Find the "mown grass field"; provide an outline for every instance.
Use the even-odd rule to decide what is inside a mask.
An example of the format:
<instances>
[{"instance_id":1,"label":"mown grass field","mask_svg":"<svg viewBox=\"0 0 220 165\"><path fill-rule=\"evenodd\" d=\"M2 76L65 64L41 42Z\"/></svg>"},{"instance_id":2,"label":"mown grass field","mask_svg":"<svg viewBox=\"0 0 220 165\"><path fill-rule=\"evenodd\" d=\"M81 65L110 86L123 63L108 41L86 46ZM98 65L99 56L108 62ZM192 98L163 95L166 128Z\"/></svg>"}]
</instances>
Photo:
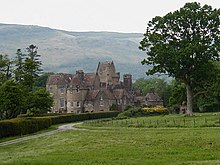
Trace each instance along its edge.
<instances>
[{"instance_id":1,"label":"mown grass field","mask_svg":"<svg viewBox=\"0 0 220 165\"><path fill-rule=\"evenodd\" d=\"M31 164L44 165L83 164L108 164L112 165L137 164L137 165L144 164L163 164L161 165L172 164L178 165L183 164L211 164L209 165L220 164L220 127L217 126L213 127L208 126L194 127L194 125L185 127L164 126L156 127L140 126L135 125L127 126L122 126L116 125L121 121L114 121L113 125L108 124L103 126L86 124L83 127L87 128L87 130L72 130L59 133L54 135L31 140L11 145L0 147L0 164ZM169 115L167 116L149 117L144 119L154 121L161 119L171 120L183 117L184 116L177 116ZM216 118L216 123L218 120L219 115L208 114L195 117L205 122L205 116L210 122L212 118ZM140 123L144 118L138 118ZM132 119L134 124L137 119L136 119ZM129 124L130 120L126 122Z\"/></svg>"}]
</instances>

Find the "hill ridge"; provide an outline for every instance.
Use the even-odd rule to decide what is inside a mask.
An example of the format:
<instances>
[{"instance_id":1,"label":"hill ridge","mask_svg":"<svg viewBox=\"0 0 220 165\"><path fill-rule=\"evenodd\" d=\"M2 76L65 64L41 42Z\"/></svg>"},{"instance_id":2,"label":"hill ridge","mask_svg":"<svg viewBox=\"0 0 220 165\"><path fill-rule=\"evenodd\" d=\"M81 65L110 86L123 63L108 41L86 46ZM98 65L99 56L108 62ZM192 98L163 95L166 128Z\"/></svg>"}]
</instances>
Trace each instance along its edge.
<instances>
[{"instance_id":1,"label":"hill ridge","mask_svg":"<svg viewBox=\"0 0 220 165\"><path fill-rule=\"evenodd\" d=\"M23 51L31 44L38 46L38 53L42 55L41 59L44 71L72 73L79 69L83 69L87 72L94 72L99 61L114 61L117 71L121 72L121 74L127 73L131 73L135 79L142 77L145 77L145 72L146 68L141 65L141 60L145 58L146 54L138 49L139 43L142 38L143 34L139 33L131 33L109 32L102 31L100 32L91 31L85 32L78 32L55 29L34 25L6 24L0 22L0 54L7 54L11 57L15 56L16 50L21 48Z\"/></svg>"}]
</instances>

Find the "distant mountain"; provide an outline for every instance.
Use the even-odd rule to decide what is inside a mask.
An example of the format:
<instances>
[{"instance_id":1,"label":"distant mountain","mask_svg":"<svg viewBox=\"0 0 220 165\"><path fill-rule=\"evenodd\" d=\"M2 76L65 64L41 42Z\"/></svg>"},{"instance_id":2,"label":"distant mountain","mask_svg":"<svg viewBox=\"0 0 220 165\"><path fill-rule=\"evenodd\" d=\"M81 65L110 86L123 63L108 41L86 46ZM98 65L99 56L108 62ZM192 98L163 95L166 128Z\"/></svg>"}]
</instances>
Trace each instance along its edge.
<instances>
[{"instance_id":1,"label":"distant mountain","mask_svg":"<svg viewBox=\"0 0 220 165\"><path fill-rule=\"evenodd\" d=\"M145 77L146 66L142 66L140 62L146 57L146 54L138 49L139 43L143 37L143 34L137 33L127 33L105 32L74 32L58 30L45 27L9 24L0 24L0 54L7 54L11 57L15 56L16 50L20 48L24 52L26 47L27 47L31 44L38 46L38 53L41 54L41 60L43 63L43 67L44 71L72 73L79 69L82 69L86 72L95 72L99 61L113 60L115 64L117 71L121 72L121 76L126 73L131 73L134 79Z\"/></svg>"}]
</instances>

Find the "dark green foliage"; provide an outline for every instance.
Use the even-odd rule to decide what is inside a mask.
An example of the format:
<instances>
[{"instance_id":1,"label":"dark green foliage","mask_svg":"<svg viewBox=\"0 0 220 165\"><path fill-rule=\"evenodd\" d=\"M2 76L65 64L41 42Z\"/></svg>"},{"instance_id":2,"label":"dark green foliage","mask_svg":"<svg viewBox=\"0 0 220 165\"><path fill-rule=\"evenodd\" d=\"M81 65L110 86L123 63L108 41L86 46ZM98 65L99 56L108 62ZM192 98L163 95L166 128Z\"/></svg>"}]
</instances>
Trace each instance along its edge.
<instances>
[{"instance_id":1,"label":"dark green foliage","mask_svg":"<svg viewBox=\"0 0 220 165\"><path fill-rule=\"evenodd\" d=\"M4 83L6 81L10 79L12 75L11 70L12 61L11 61L7 55L1 55L0 53L0 85Z\"/></svg>"},{"instance_id":2,"label":"dark green foliage","mask_svg":"<svg viewBox=\"0 0 220 165\"><path fill-rule=\"evenodd\" d=\"M195 105L196 109L202 112L219 111L220 111L220 106L219 108L220 102L220 62L216 62L214 63L208 64L213 66L212 67L211 66L207 72L206 70L206 75L205 75L207 79L206 81L201 81L201 84L196 86L195 91L196 94L197 92L197 97L195 97L196 104Z\"/></svg>"},{"instance_id":3,"label":"dark green foliage","mask_svg":"<svg viewBox=\"0 0 220 165\"><path fill-rule=\"evenodd\" d=\"M40 130L49 128L51 125L51 119L49 118L36 117L34 118L19 118L8 120L6 120L0 121L0 138L11 136L22 135L28 134L36 132Z\"/></svg>"},{"instance_id":4,"label":"dark green foliage","mask_svg":"<svg viewBox=\"0 0 220 165\"><path fill-rule=\"evenodd\" d=\"M112 111L116 111L117 109L117 108L116 104L112 104L109 110Z\"/></svg>"},{"instance_id":5,"label":"dark green foliage","mask_svg":"<svg viewBox=\"0 0 220 165\"><path fill-rule=\"evenodd\" d=\"M161 97L164 102L165 107L167 104L168 106L170 95L171 97L171 87L170 83L164 80L165 79L155 78L147 78L149 79L140 78L133 83L133 87L136 89L137 89L141 90L143 95L146 95L152 89L154 89L159 96Z\"/></svg>"},{"instance_id":6,"label":"dark green foliage","mask_svg":"<svg viewBox=\"0 0 220 165\"><path fill-rule=\"evenodd\" d=\"M134 117L138 117L145 116L145 113L143 109L141 108L136 107L132 107L123 112L118 115L117 118L123 118Z\"/></svg>"},{"instance_id":7,"label":"dark green foliage","mask_svg":"<svg viewBox=\"0 0 220 165\"><path fill-rule=\"evenodd\" d=\"M119 119L134 117L150 116L151 115L162 115L170 113L167 111L147 111L140 107L129 107L127 110L119 114L117 117Z\"/></svg>"},{"instance_id":8,"label":"dark green foliage","mask_svg":"<svg viewBox=\"0 0 220 165\"><path fill-rule=\"evenodd\" d=\"M53 99L50 95L48 91L47 92L45 88L40 88L38 89L32 93L30 93L28 100L28 113L31 114L41 114L49 112L53 104Z\"/></svg>"},{"instance_id":9,"label":"dark green foliage","mask_svg":"<svg viewBox=\"0 0 220 165\"><path fill-rule=\"evenodd\" d=\"M16 56L15 60L10 60L7 55L0 55L0 97L1 95L0 102L0 119L8 119L17 117L17 115L22 114L28 113L35 114L47 113L50 109L53 103L53 101L48 92L44 89L39 89L39 86L35 86L35 80L41 73L41 62L39 59L40 55L37 52L38 48L34 45L30 45L26 50L27 54L22 53L21 49L17 49ZM38 81L45 87L46 79L49 74L44 74L42 82Z\"/></svg>"},{"instance_id":10,"label":"dark green foliage","mask_svg":"<svg viewBox=\"0 0 220 165\"><path fill-rule=\"evenodd\" d=\"M62 115L52 114L42 115L42 117L26 117L23 115L24 116L19 118L8 120L6 120L0 121L0 138L5 137L18 135L22 135L36 132L40 130L48 128L52 125L64 123L67 123L80 121L97 119L106 118L111 118L115 117L120 113L118 112L102 112L98 113L92 113L72 114L68 114Z\"/></svg>"},{"instance_id":11,"label":"dark green foliage","mask_svg":"<svg viewBox=\"0 0 220 165\"><path fill-rule=\"evenodd\" d=\"M9 80L4 83L4 84L0 86L0 119L5 119L14 118L21 113L24 107L25 103L24 93L21 86L17 83L10 80Z\"/></svg>"},{"instance_id":12,"label":"dark green foliage","mask_svg":"<svg viewBox=\"0 0 220 165\"><path fill-rule=\"evenodd\" d=\"M174 79L171 83L172 88L171 93L171 97L169 99L169 106L176 105L182 105L183 102L186 102L186 89L185 84L175 80Z\"/></svg>"},{"instance_id":13,"label":"dark green foliage","mask_svg":"<svg viewBox=\"0 0 220 165\"><path fill-rule=\"evenodd\" d=\"M33 91L34 84L35 82L35 78L41 73L42 69L40 68L42 64L39 60L40 55L37 54L37 47L33 45L31 45L27 48L26 48L28 53L23 63L23 68L24 72L23 77L23 81L22 81L24 86L26 86L29 91Z\"/></svg>"},{"instance_id":14,"label":"dark green foliage","mask_svg":"<svg viewBox=\"0 0 220 165\"><path fill-rule=\"evenodd\" d=\"M49 116L46 118L50 118L52 122L52 124L57 124L64 123L75 122L79 121L90 120L104 118L112 118L117 116L120 112L99 112L97 113L90 113L74 114L70 114L54 116Z\"/></svg>"},{"instance_id":15,"label":"dark green foliage","mask_svg":"<svg viewBox=\"0 0 220 165\"><path fill-rule=\"evenodd\" d=\"M49 75L55 74L52 72L47 72L45 73L44 73L41 75L35 78L35 86L38 87L46 87L46 83Z\"/></svg>"},{"instance_id":16,"label":"dark green foliage","mask_svg":"<svg viewBox=\"0 0 220 165\"><path fill-rule=\"evenodd\" d=\"M141 44L140 49L144 51L148 54L148 57L142 61L142 64L153 65L152 69L148 70L146 74L165 73L181 81L186 85L187 93L187 111L188 115L192 115L193 95L195 85L200 81L205 81L207 78L205 72L211 67L206 64L210 61L215 61L219 59L220 45L220 21L219 17L220 13L220 9L212 9L212 6L205 5L201 7L199 3L195 2L191 3L186 3L183 7L176 11L169 13L163 17L158 16L149 21L146 32L143 39L140 44Z\"/></svg>"},{"instance_id":17,"label":"dark green foliage","mask_svg":"<svg viewBox=\"0 0 220 165\"><path fill-rule=\"evenodd\" d=\"M25 55L25 54L22 53L21 49L17 49L15 60L14 59L15 68L13 72L14 72L15 80L18 82L22 82L24 74L24 66L23 68L24 62L23 63Z\"/></svg>"}]
</instances>

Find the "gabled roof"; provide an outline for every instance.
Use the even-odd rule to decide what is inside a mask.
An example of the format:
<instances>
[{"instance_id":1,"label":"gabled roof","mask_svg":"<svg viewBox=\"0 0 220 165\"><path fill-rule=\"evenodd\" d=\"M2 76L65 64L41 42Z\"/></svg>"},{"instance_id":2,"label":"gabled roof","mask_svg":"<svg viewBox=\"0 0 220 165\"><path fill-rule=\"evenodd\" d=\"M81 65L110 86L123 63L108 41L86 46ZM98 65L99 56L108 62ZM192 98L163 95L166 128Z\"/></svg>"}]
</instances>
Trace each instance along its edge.
<instances>
[{"instance_id":1,"label":"gabled roof","mask_svg":"<svg viewBox=\"0 0 220 165\"><path fill-rule=\"evenodd\" d=\"M70 80L71 82L72 76L71 74L57 73L59 74L51 75L49 76L47 81L47 85L55 85L64 86L68 84L69 84Z\"/></svg>"},{"instance_id":2,"label":"gabled roof","mask_svg":"<svg viewBox=\"0 0 220 165\"><path fill-rule=\"evenodd\" d=\"M81 87L86 87L84 88L89 87L90 87L94 85L96 74L94 73L84 73L83 78L79 76L76 74L74 74L72 79L70 83L70 85L75 86L79 85Z\"/></svg>"},{"instance_id":3,"label":"gabled roof","mask_svg":"<svg viewBox=\"0 0 220 165\"><path fill-rule=\"evenodd\" d=\"M95 81L95 79L97 75L94 73L86 73L84 79L86 86L93 86Z\"/></svg>"},{"instance_id":4,"label":"gabled roof","mask_svg":"<svg viewBox=\"0 0 220 165\"><path fill-rule=\"evenodd\" d=\"M105 94L109 100L115 100L115 98L112 92L108 89L102 89L102 92L105 93Z\"/></svg>"},{"instance_id":5,"label":"gabled roof","mask_svg":"<svg viewBox=\"0 0 220 165\"><path fill-rule=\"evenodd\" d=\"M161 100L161 98L158 94L153 91L152 91L148 93L147 92L146 99L149 100L153 100L151 101L156 100Z\"/></svg>"},{"instance_id":6,"label":"gabled roof","mask_svg":"<svg viewBox=\"0 0 220 165\"><path fill-rule=\"evenodd\" d=\"M92 90L88 91L86 98L86 100L94 100L97 96L100 91L101 90Z\"/></svg>"},{"instance_id":7,"label":"gabled roof","mask_svg":"<svg viewBox=\"0 0 220 165\"><path fill-rule=\"evenodd\" d=\"M86 100L95 100L99 94L101 94L105 97L102 98L107 98L109 100L115 100L115 98L113 94L110 90L106 89L103 89L99 90L89 90L86 97Z\"/></svg>"},{"instance_id":8,"label":"gabled roof","mask_svg":"<svg viewBox=\"0 0 220 165\"><path fill-rule=\"evenodd\" d=\"M114 89L113 92L114 97L117 99L122 99L124 95L125 90L123 89Z\"/></svg>"}]
</instances>

